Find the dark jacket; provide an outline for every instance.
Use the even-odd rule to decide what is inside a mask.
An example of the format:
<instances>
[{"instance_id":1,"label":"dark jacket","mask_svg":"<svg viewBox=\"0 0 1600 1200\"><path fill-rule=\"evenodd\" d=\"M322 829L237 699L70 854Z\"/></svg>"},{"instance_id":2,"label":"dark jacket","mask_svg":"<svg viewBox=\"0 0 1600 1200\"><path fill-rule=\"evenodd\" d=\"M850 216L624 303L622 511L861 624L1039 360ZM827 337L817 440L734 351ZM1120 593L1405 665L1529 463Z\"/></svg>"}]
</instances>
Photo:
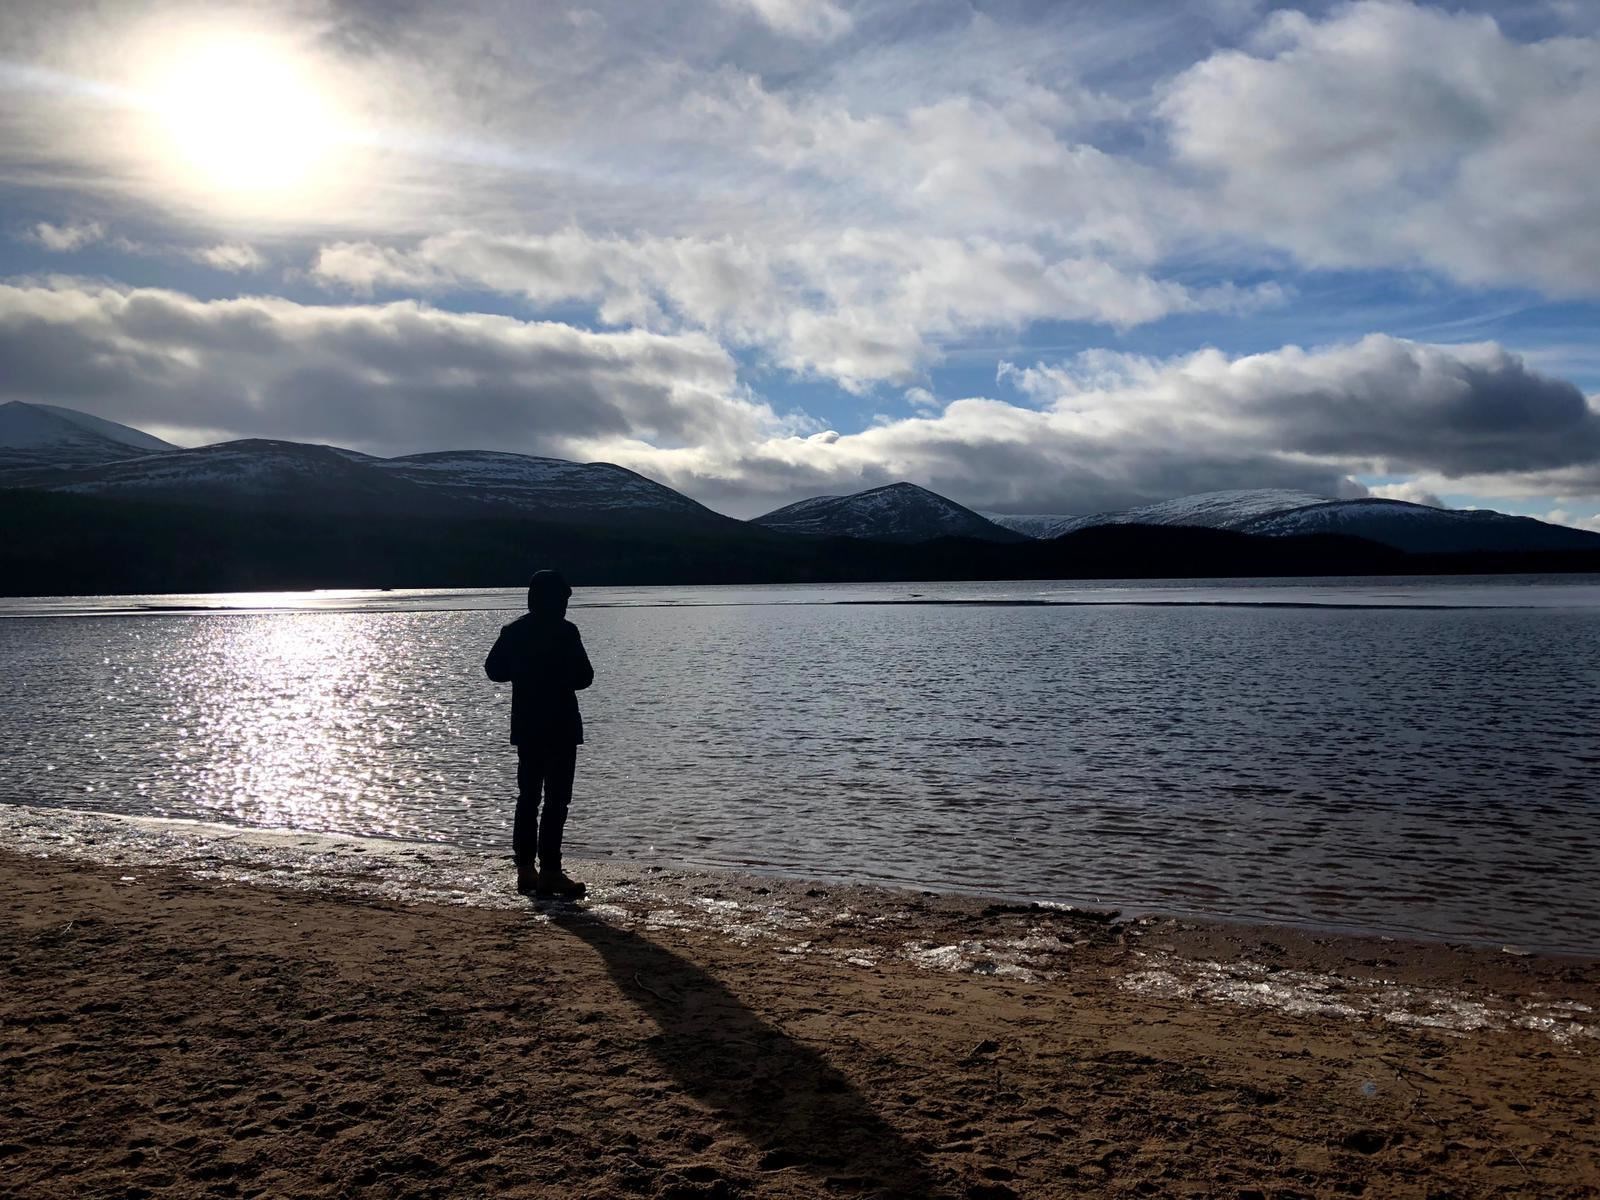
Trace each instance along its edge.
<instances>
[{"instance_id":1,"label":"dark jacket","mask_svg":"<svg viewBox=\"0 0 1600 1200\"><path fill-rule=\"evenodd\" d=\"M503 627L485 662L485 672L492 681L513 683L513 694L510 741L515 744L580 745L584 742L582 720L575 692L590 686L594 675L577 627L565 619L545 613L531 612Z\"/></svg>"}]
</instances>

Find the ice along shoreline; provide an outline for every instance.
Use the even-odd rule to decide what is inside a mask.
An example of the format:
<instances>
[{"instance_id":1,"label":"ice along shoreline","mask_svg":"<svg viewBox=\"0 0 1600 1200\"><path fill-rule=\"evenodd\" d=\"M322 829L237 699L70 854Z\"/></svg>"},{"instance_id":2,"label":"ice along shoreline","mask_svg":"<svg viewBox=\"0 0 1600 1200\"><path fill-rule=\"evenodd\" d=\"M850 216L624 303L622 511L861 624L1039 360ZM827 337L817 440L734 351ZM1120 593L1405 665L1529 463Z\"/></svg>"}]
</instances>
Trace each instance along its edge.
<instances>
[{"instance_id":1,"label":"ice along shoreline","mask_svg":"<svg viewBox=\"0 0 1600 1200\"><path fill-rule=\"evenodd\" d=\"M1132 917L1062 905L996 902L990 898L716 872L590 862L584 865L592 890L582 909L555 914L658 933L727 939L779 955L821 959L863 971L914 969L986 976L1021 987L1109 971L1134 1004L1142 995L1204 1005L1273 1010L1292 1017L1373 1021L1466 1037L1481 1032L1529 1030L1575 1053L1600 1053L1600 957L1528 953L1375 935L1338 934L1289 926L1144 915ZM123 871L122 883L142 887L169 873L228 887L283 889L412 906L462 906L503 911L514 918L546 924L553 912L511 893L502 856L452 847L0 804L0 851L37 858L74 859Z\"/></svg>"}]
</instances>

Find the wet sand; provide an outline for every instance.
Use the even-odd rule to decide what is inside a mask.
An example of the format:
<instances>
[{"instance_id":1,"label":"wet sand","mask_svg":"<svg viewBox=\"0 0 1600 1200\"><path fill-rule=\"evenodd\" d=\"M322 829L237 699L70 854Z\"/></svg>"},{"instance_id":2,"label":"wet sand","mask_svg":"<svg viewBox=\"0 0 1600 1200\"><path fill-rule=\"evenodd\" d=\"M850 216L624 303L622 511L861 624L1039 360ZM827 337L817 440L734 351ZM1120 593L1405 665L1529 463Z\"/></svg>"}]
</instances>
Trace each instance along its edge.
<instances>
[{"instance_id":1,"label":"wet sand","mask_svg":"<svg viewBox=\"0 0 1600 1200\"><path fill-rule=\"evenodd\" d=\"M700 874L656 874L650 892L602 875L586 908L454 906L205 880L170 866L132 867L0 853L0 1196L303 1196L758 1197L858 1196L1581 1197L1600 1191L1600 963L1420 943L1158 920L1121 925L1094 914L927 895Z\"/></svg>"}]
</instances>

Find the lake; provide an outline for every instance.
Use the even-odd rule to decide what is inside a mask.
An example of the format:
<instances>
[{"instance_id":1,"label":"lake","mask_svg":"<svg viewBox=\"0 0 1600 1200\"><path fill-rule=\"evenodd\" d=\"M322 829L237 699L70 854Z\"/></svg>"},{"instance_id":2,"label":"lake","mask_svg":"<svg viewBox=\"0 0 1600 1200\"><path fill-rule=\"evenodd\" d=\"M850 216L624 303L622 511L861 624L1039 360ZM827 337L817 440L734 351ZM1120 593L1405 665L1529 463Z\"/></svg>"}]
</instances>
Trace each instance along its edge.
<instances>
[{"instance_id":1,"label":"lake","mask_svg":"<svg viewBox=\"0 0 1600 1200\"><path fill-rule=\"evenodd\" d=\"M571 608L597 668L567 843L572 856L689 864L1162 911L1290 921L1600 952L1600 579L1564 578L879 585L581 589ZM435 591L0 600L0 802L423 840L503 851L514 800L514 751L505 742L510 689L487 683L480 664L499 627L522 608L520 591Z\"/></svg>"}]
</instances>

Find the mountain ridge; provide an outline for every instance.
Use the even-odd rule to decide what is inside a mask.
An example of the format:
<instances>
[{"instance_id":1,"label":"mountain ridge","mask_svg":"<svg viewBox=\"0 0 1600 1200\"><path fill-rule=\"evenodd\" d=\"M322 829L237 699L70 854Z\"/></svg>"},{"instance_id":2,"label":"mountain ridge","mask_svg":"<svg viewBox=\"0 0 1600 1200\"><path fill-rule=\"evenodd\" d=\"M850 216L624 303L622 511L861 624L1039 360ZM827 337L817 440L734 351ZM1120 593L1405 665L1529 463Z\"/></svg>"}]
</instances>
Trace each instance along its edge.
<instances>
[{"instance_id":1,"label":"mountain ridge","mask_svg":"<svg viewBox=\"0 0 1600 1200\"><path fill-rule=\"evenodd\" d=\"M914 543L945 537L969 538L992 542L1013 542L1026 536L1004 528L975 511L930 490L908 482L899 482L841 496L821 496L799 501L751 519L751 523L775 531L810 537L848 537L887 542Z\"/></svg>"},{"instance_id":2,"label":"mountain ridge","mask_svg":"<svg viewBox=\"0 0 1600 1200\"><path fill-rule=\"evenodd\" d=\"M1218 529L1276 538L1307 535L1349 536L1410 553L1428 554L1598 550L1600 534L1485 510L1449 510L1378 498L1339 500L1286 489L1237 489L1194 494L1114 513L1075 516L982 514L919 485L901 481L849 494L808 498L744 522L716 512L688 496L615 463L586 463L491 450L434 451L385 458L339 447L277 439L243 439L190 448L175 447L142 431L69 409L14 400L0 406L0 487L111 500L231 508L271 515L302 514L338 520L397 515L418 518L528 519L586 527L634 527L663 536L714 534L745 544L746 536L813 539L851 539L878 545L927 543L949 538L998 544L1058 539L1089 529L1151 527Z\"/></svg>"},{"instance_id":3,"label":"mountain ridge","mask_svg":"<svg viewBox=\"0 0 1600 1200\"><path fill-rule=\"evenodd\" d=\"M1182 525L1275 536L1327 533L1359 537L1411 553L1517 553L1527 551L1600 549L1600 534L1491 510L1446 509L1372 496L1342 500L1279 489L1245 489L1196 494L1122 511L1081 516L1032 515L1012 518L990 513L991 519L1039 538L1059 537L1078 530L1123 525Z\"/></svg>"},{"instance_id":4,"label":"mountain ridge","mask_svg":"<svg viewBox=\"0 0 1600 1200\"><path fill-rule=\"evenodd\" d=\"M494 451L447 451L383 458L335 446L274 439L242 439L192 448L178 448L103 461L56 463L21 462L0 468L0 486L63 494L350 516L397 512L421 516L537 515L605 522L627 521L707 527L743 524L624 467L608 463L581 463Z\"/></svg>"},{"instance_id":5,"label":"mountain ridge","mask_svg":"<svg viewBox=\"0 0 1600 1200\"><path fill-rule=\"evenodd\" d=\"M1600 534L1491 510L1444 509L1377 497L1327 502L1258 517L1237 526L1240 532L1279 536L1331 533L1367 538L1409 553L1512 553L1525 551L1600 549Z\"/></svg>"},{"instance_id":6,"label":"mountain ridge","mask_svg":"<svg viewBox=\"0 0 1600 1200\"><path fill-rule=\"evenodd\" d=\"M1123 510L1085 515L1051 515L1039 514L1011 517L1004 514L984 513L992 521L1035 537L1055 537L1074 530L1110 524L1179 525L1210 528L1238 528L1238 522L1261 515L1328 501L1333 498L1303 491L1284 489L1230 489L1186 495Z\"/></svg>"},{"instance_id":7,"label":"mountain ridge","mask_svg":"<svg viewBox=\"0 0 1600 1200\"><path fill-rule=\"evenodd\" d=\"M18 400L0 403L0 468L70 463L94 463L175 450L175 446L135 428L69 408Z\"/></svg>"}]
</instances>

